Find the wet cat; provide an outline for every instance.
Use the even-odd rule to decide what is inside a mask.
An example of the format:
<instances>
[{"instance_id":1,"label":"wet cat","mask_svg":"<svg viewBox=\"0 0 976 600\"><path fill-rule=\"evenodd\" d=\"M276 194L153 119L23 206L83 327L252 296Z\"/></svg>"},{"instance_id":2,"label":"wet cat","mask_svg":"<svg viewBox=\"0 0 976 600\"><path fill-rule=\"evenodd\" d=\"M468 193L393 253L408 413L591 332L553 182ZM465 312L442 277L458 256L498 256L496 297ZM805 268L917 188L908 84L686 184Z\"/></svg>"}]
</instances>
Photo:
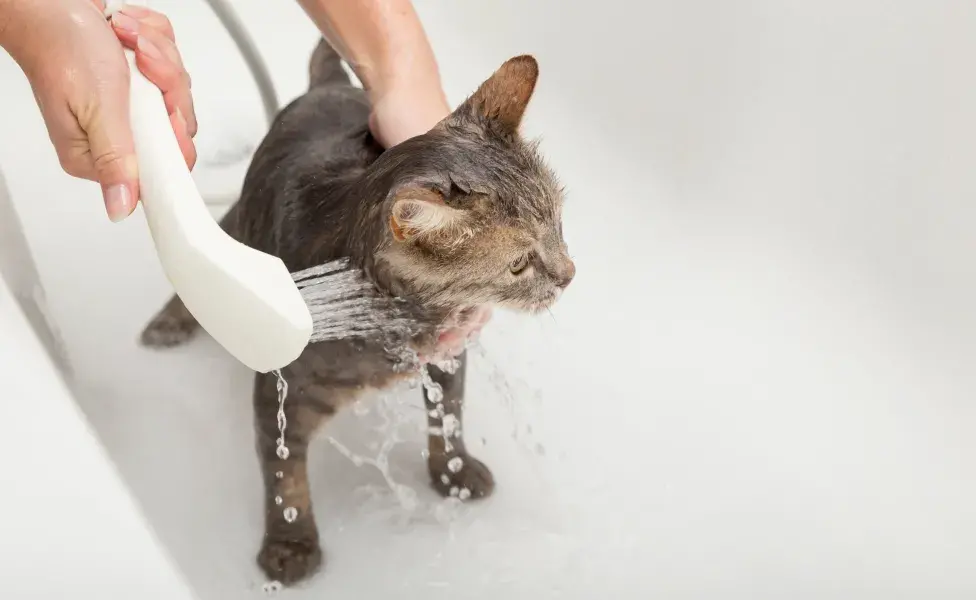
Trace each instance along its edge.
<instances>
[{"instance_id":1,"label":"wet cat","mask_svg":"<svg viewBox=\"0 0 976 600\"><path fill-rule=\"evenodd\" d=\"M244 181L241 198L221 221L222 228L243 243L281 258L292 272L348 255L383 292L400 296L429 311L431 333L446 316L486 303L534 313L552 306L575 275L561 231L562 189L533 146L522 139L517 130L538 78L537 62L528 55L506 61L476 92L430 131L383 152L368 130L369 105L363 91L352 85L333 49L322 40L311 56L309 90L283 109L256 151ZM311 344L295 362L282 370L290 389L286 406L289 459L276 456L276 376L257 374L253 398L257 446L265 483L266 531L257 561L268 576L289 585L315 573L323 558L308 488L306 464L308 443L319 426L366 389L387 387L403 375L394 372L394 360L377 341L344 341ZM462 437L446 445L442 435L430 435L428 467L432 483L441 494L466 487L473 499L488 496L495 485L489 468L467 453ZM198 325L175 296L143 331L142 343L159 348L186 341ZM429 416L431 429L441 427L445 418L461 420L466 360L462 354L459 367L453 374L431 366L431 377L443 386L444 416ZM284 520L282 506L299 510L294 522ZM448 469L449 460L462 458L461 470Z\"/></svg>"}]
</instances>

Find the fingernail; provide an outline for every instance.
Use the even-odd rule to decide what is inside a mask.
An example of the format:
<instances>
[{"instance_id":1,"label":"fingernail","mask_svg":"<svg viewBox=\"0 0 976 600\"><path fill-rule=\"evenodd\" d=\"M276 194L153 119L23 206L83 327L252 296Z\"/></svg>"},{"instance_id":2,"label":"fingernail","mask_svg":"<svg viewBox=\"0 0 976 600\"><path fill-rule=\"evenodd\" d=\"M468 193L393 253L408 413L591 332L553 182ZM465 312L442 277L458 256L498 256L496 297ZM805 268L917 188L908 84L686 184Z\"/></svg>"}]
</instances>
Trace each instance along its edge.
<instances>
[{"instance_id":1,"label":"fingernail","mask_svg":"<svg viewBox=\"0 0 976 600\"><path fill-rule=\"evenodd\" d=\"M131 214L134 208L133 196L128 186L124 184L119 184L106 188L103 193L106 210L111 221L114 222L119 222L123 220Z\"/></svg>"},{"instance_id":2,"label":"fingernail","mask_svg":"<svg viewBox=\"0 0 976 600\"><path fill-rule=\"evenodd\" d=\"M144 36L139 36L137 43L137 50L152 60L162 60L162 53L157 47Z\"/></svg>"},{"instance_id":3,"label":"fingernail","mask_svg":"<svg viewBox=\"0 0 976 600\"><path fill-rule=\"evenodd\" d=\"M134 36L138 35L139 27L138 21L127 15L117 12L112 17L112 22L114 26L124 32Z\"/></svg>"}]
</instances>

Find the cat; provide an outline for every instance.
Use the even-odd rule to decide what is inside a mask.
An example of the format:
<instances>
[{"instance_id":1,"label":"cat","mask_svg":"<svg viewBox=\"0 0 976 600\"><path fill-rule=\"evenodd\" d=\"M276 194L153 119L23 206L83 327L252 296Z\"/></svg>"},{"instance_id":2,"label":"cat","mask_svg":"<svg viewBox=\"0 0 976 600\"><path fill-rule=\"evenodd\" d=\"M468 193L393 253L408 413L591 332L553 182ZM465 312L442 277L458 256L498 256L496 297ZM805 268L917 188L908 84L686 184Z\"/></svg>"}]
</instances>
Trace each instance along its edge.
<instances>
[{"instance_id":1,"label":"cat","mask_svg":"<svg viewBox=\"0 0 976 600\"><path fill-rule=\"evenodd\" d=\"M450 314L487 304L533 313L552 307L576 273L562 233L563 190L535 147L519 135L519 126L536 85L539 64L528 54L507 60L472 95L430 131L384 151L371 136L368 125L370 106L364 91L351 83L336 52L322 39L310 57L308 90L282 110L252 157L240 198L220 222L225 231L240 242L281 258L292 273L345 256L361 267L378 289L429 310L429 331ZM310 344L295 362L281 370L290 387L286 404L288 460L280 460L276 453L278 403L275 374L256 374L253 397L256 443L265 484L265 535L256 561L268 577L289 585L306 579L318 570L323 559L308 487L306 463L308 444L316 429L365 390L388 387L404 375L394 369L395 359L376 341L348 340ZM462 437L449 441L434 433L429 436L428 470L435 490L446 496L465 488L473 499L491 495L495 482L489 468L468 453ZM189 339L199 325L175 295L142 332L142 344L152 347L171 347ZM463 354L454 373L430 366L431 378L443 387L444 416L429 416L431 430L442 427L445 417L461 421L467 355ZM284 520L282 507L298 508L294 522Z\"/></svg>"}]
</instances>

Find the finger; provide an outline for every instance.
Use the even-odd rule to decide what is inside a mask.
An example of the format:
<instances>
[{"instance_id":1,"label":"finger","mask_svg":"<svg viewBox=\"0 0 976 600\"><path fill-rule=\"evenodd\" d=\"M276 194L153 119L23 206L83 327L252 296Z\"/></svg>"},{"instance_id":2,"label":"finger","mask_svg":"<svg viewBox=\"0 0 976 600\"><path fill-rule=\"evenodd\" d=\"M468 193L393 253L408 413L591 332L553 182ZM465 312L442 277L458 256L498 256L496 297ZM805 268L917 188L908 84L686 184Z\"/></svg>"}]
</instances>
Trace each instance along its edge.
<instances>
[{"instance_id":1,"label":"finger","mask_svg":"<svg viewBox=\"0 0 976 600\"><path fill-rule=\"evenodd\" d=\"M122 220L131 214L135 207L139 197L137 164L129 119L128 84L128 71L124 70L104 87L92 110L79 120L79 124L87 133L95 179L101 184L106 210L110 219L115 222Z\"/></svg>"},{"instance_id":2,"label":"finger","mask_svg":"<svg viewBox=\"0 0 976 600\"><path fill-rule=\"evenodd\" d=\"M175 32L169 19L163 14L145 7L139 6L127 6L121 8L118 12L138 21L148 27L158 31L170 40L175 43Z\"/></svg>"},{"instance_id":3,"label":"finger","mask_svg":"<svg viewBox=\"0 0 976 600\"><path fill-rule=\"evenodd\" d=\"M175 133L181 151L185 159L188 169L192 170L197 159L197 155L193 141L187 130L187 125L185 120L179 110L170 115L171 124Z\"/></svg>"},{"instance_id":4,"label":"finger","mask_svg":"<svg viewBox=\"0 0 976 600\"><path fill-rule=\"evenodd\" d=\"M168 112L172 114L179 110L187 123L187 129L191 137L195 136L197 129L197 122L190 87L190 79L184 67L178 50L172 40L156 30L123 14L117 14L111 19L117 35L124 45L136 53L136 63L142 74L162 91Z\"/></svg>"},{"instance_id":5,"label":"finger","mask_svg":"<svg viewBox=\"0 0 976 600\"><path fill-rule=\"evenodd\" d=\"M459 340L463 340L465 337L465 332L458 328L452 328L439 335L436 344L438 349L448 348L458 343Z\"/></svg>"},{"instance_id":6,"label":"finger","mask_svg":"<svg viewBox=\"0 0 976 600\"><path fill-rule=\"evenodd\" d=\"M478 330L484 327L491 319L493 315L492 307L486 305L481 307L479 313L476 326Z\"/></svg>"},{"instance_id":7,"label":"finger","mask_svg":"<svg viewBox=\"0 0 976 600\"><path fill-rule=\"evenodd\" d=\"M60 165L64 172L70 176L91 181L97 181L95 169L87 137L76 143L73 141L66 144L52 137L52 141L55 146L58 156Z\"/></svg>"}]
</instances>

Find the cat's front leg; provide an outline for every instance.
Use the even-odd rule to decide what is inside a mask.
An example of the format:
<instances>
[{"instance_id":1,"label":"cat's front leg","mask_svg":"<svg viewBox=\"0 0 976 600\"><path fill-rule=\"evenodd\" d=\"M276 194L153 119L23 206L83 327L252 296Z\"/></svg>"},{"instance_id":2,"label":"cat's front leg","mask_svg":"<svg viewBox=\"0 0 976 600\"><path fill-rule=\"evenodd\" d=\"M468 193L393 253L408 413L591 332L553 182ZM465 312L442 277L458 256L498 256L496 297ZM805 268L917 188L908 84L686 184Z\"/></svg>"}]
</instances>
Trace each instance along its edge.
<instances>
[{"instance_id":1,"label":"cat's front leg","mask_svg":"<svg viewBox=\"0 0 976 600\"><path fill-rule=\"evenodd\" d=\"M279 455L277 440L279 436L277 415L278 405L277 378L272 374L260 374L256 376L254 399L256 440L259 460L264 481L265 518L265 534L257 559L258 564L269 578L290 585L310 577L320 568L323 558L309 491L307 468L307 450L311 437L322 422L334 413L331 406L319 405L311 395L305 393L301 381L285 372L291 388L285 402L286 425L285 444L288 450L287 459Z\"/></svg>"},{"instance_id":2,"label":"cat's front leg","mask_svg":"<svg viewBox=\"0 0 976 600\"><path fill-rule=\"evenodd\" d=\"M428 468L434 488L444 496L455 496L463 500L487 497L494 491L494 479L488 467L482 462L468 454L463 437L463 425L462 420L467 357L466 352L457 358L459 366L452 374L431 365L427 366L432 380L442 387L444 397L438 398L428 390L424 391L429 428L429 447Z\"/></svg>"}]
</instances>

